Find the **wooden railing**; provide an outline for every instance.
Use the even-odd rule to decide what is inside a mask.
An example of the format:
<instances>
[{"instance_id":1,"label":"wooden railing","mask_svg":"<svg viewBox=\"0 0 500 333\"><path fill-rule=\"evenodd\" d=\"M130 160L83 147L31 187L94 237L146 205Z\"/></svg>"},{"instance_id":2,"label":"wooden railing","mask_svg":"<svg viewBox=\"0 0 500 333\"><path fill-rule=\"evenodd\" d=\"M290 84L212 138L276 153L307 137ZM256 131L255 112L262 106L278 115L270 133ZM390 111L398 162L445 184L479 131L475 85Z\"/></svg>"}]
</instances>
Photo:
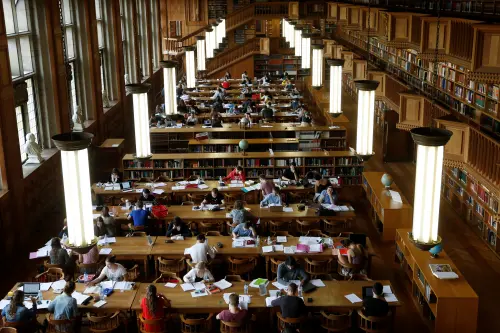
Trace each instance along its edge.
<instances>
[{"instance_id":1,"label":"wooden railing","mask_svg":"<svg viewBox=\"0 0 500 333\"><path fill-rule=\"evenodd\" d=\"M207 75L211 75L218 71L219 71L242 59L252 55L261 53L261 45L262 41L268 38L253 38L240 45L236 46L219 54L207 63L206 67L207 71Z\"/></svg>"},{"instance_id":2,"label":"wooden railing","mask_svg":"<svg viewBox=\"0 0 500 333\"><path fill-rule=\"evenodd\" d=\"M500 185L500 144L482 133L473 128L470 128L470 136L468 158L467 163L477 172L482 176L497 186Z\"/></svg>"}]
</instances>

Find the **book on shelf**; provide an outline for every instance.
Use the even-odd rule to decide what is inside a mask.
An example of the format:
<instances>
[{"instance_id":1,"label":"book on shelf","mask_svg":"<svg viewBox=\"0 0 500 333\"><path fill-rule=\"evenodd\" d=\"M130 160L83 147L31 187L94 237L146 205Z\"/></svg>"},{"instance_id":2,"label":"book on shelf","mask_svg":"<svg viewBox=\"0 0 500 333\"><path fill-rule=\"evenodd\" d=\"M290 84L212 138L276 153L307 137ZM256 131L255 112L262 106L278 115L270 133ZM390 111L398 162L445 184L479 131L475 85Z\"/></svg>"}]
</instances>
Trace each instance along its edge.
<instances>
[{"instance_id":1,"label":"book on shelf","mask_svg":"<svg viewBox=\"0 0 500 333\"><path fill-rule=\"evenodd\" d=\"M429 264L429 268L430 268L433 275L439 279L456 279L459 277L453 270L449 264Z\"/></svg>"}]
</instances>

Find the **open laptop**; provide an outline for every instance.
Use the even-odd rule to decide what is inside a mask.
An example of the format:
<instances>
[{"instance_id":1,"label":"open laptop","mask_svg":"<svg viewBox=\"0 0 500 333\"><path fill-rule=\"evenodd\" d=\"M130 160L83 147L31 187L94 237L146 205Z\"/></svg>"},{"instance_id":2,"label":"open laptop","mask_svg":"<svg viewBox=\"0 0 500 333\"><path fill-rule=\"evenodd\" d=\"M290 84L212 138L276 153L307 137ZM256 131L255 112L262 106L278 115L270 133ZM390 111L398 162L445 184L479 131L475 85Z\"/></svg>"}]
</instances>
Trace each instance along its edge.
<instances>
[{"instance_id":1,"label":"open laptop","mask_svg":"<svg viewBox=\"0 0 500 333\"><path fill-rule=\"evenodd\" d=\"M26 298L27 297L35 297L37 296L39 291L40 291L40 283L37 283L27 282L23 284L23 290Z\"/></svg>"},{"instance_id":2,"label":"open laptop","mask_svg":"<svg viewBox=\"0 0 500 333\"><path fill-rule=\"evenodd\" d=\"M121 184L122 192L129 192L133 190L131 187L131 186L130 182L122 182Z\"/></svg>"},{"instance_id":3,"label":"open laptop","mask_svg":"<svg viewBox=\"0 0 500 333\"><path fill-rule=\"evenodd\" d=\"M373 297L373 287L371 286L363 286L362 289L362 297L363 299L369 297Z\"/></svg>"}]
</instances>

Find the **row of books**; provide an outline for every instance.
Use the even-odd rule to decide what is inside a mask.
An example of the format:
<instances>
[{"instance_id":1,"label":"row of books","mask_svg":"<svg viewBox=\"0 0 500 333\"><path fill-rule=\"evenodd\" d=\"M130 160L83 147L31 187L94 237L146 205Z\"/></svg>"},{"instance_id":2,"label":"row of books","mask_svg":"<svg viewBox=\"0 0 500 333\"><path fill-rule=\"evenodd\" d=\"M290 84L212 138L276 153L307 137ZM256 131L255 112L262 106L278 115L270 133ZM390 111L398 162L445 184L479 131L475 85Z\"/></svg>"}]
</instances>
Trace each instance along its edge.
<instances>
[{"instance_id":1,"label":"row of books","mask_svg":"<svg viewBox=\"0 0 500 333\"><path fill-rule=\"evenodd\" d=\"M272 160L270 159L246 159L246 167L253 167L268 166L272 166ZM279 161L278 159L277 161Z\"/></svg>"},{"instance_id":2,"label":"row of books","mask_svg":"<svg viewBox=\"0 0 500 333\"><path fill-rule=\"evenodd\" d=\"M132 160L128 161L125 161L124 163L124 167L125 169L140 168L153 168L153 164L152 161L145 161Z\"/></svg>"},{"instance_id":3,"label":"row of books","mask_svg":"<svg viewBox=\"0 0 500 333\"><path fill-rule=\"evenodd\" d=\"M153 172L151 171L128 171L126 178L131 179L150 178L154 177L153 176Z\"/></svg>"},{"instance_id":4,"label":"row of books","mask_svg":"<svg viewBox=\"0 0 500 333\"><path fill-rule=\"evenodd\" d=\"M197 145L193 146L189 146L192 148L190 148L191 152L196 153L212 153L217 152L215 153L224 152L240 152L238 145Z\"/></svg>"}]
</instances>

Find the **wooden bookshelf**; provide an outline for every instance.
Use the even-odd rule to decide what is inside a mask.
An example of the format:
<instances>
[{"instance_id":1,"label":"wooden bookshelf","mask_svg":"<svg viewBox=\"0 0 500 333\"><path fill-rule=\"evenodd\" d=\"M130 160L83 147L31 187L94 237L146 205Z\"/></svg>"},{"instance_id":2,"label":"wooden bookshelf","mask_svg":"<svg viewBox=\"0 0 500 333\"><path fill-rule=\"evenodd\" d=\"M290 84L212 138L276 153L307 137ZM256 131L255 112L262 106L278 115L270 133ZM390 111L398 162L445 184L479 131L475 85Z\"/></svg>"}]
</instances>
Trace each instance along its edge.
<instances>
[{"instance_id":1,"label":"wooden bookshelf","mask_svg":"<svg viewBox=\"0 0 500 333\"><path fill-rule=\"evenodd\" d=\"M209 139L235 139L239 140L244 139L299 139L299 149L310 149L314 147L318 149L333 150L347 150L347 131L345 127L341 126L337 126L330 128L330 126L299 126L289 123L256 124L250 128L246 129L240 128L238 124L233 124L224 124L222 128L203 128L200 124L193 127L173 128L150 128L152 149L153 153L161 153L188 152L189 145L189 141L195 139L197 134L202 133L206 133Z\"/></svg>"},{"instance_id":2,"label":"wooden bookshelf","mask_svg":"<svg viewBox=\"0 0 500 333\"><path fill-rule=\"evenodd\" d=\"M403 228L407 228L412 226L412 207L399 189L396 184L392 183L390 190L398 192L401 196L403 203L399 203L391 199L389 192L380 181L384 172L363 172L362 177L362 186L365 191L366 196L372 207L372 221L376 229L380 233L382 241L392 241L396 234L396 229Z\"/></svg>"},{"instance_id":3,"label":"wooden bookshelf","mask_svg":"<svg viewBox=\"0 0 500 333\"><path fill-rule=\"evenodd\" d=\"M136 160L132 154L125 155L122 161L125 180L137 181L141 178L156 178L160 176L165 176L175 180L188 178L193 175L198 175L208 180L226 176L233 168L239 165L244 168L247 178L256 179L260 174L264 174L269 178L276 178L281 176L282 172L291 161L296 163L299 174L304 175L308 172L315 171L325 176L339 178L339 185L359 185L361 181L361 174L363 170L363 164L351 151L331 151L329 152L277 152L272 155L268 152L264 153L221 153L162 154L154 154L150 160Z\"/></svg>"},{"instance_id":4,"label":"wooden bookshelf","mask_svg":"<svg viewBox=\"0 0 500 333\"><path fill-rule=\"evenodd\" d=\"M268 56L266 55L254 55L254 71L256 76L260 78L266 73L270 71L272 75L280 75L286 71L291 76L304 76L309 75L309 70L301 69L301 57L297 57L293 55L273 54Z\"/></svg>"},{"instance_id":5,"label":"wooden bookshelf","mask_svg":"<svg viewBox=\"0 0 500 333\"><path fill-rule=\"evenodd\" d=\"M410 282L406 284L418 311L433 332L450 332L475 333L477 326L478 305L479 299L476 293L467 282L462 274L443 250L437 258L432 258L428 252L418 249L409 239L408 233L411 229L397 229L396 234L396 260L400 262L402 270ZM460 278L452 280L446 280L435 278L428 264L449 264Z\"/></svg>"},{"instance_id":6,"label":"wooden bookshelf","mask_svg":"<svg viewBox=\"0 0 500 333\"><path fill-rule=\"evenodd\" d=\"M189 148L189 152L198 153L230 152L242 152L238 145L240 141L239 139L225 139L197 140L193 139L188 142ZM286 151L299 151L299 140L296 138L284 138L282 139L248 139L249 147L245 152L265 152L271 149L275 152Z\"/></svg>"}]
</instances>

